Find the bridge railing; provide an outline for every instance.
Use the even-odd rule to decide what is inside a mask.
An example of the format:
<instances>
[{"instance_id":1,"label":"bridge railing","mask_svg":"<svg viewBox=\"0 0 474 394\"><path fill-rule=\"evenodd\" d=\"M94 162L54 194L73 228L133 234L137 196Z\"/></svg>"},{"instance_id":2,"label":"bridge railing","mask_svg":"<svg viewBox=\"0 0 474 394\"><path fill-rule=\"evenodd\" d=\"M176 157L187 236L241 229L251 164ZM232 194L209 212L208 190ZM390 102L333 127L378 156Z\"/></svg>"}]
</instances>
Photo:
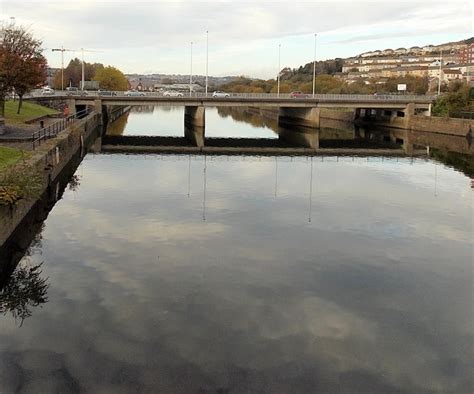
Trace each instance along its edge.
<instances>
[{"instance_id":1,"label":"bridge railing","mask_svg":"<svg viewBox=\"0 0 474 394\"><path fill-rule=\"evenodd\" d=\"M432 101L437 97L430 95L416 95L378 94L374 95L352 94L314 94L316 95L308 94L293 98L290 93L238 93L226 92L229 98L254 99L258 99L303 100L309 100L313 99L322 102L326 101L337 102L353 101L368 102L386 101L401 102L421 102ZM115 91L106 95L102 95L94 91L87 91L84 95L78 94L67 94L67 92L57 91L53 95L41 96L41 94L34 97L43 97L48 98L55 97L80 98L97 98L110 99L122 97L126 97L125 91ZM201 92L187 92L181 91L179 96L168 96L171 98L204 98L213 99L212 92L207 93ZM145 97L157 97L155 98L167 97L161 92L140 92ZM137 96L126 96L131 98L135 97L139 99ZM219 98L227 98L225 97L216 97Z\"/></svg>"},{"instance_id":2,"label":"bridge railing","mask_svg":"<svg viewBox=\"0 0 474 394\"><path fill-rule=\"evenodd\" d=\"M33 150L40 146L42 141L47 139L56 137L59 133L65 129L77 120L83 118L89 114L93 110L89 109L85 109L74 114L66 117L43 128L39 130L32 134L32 140Z\"/></svg>"}]
</instances>

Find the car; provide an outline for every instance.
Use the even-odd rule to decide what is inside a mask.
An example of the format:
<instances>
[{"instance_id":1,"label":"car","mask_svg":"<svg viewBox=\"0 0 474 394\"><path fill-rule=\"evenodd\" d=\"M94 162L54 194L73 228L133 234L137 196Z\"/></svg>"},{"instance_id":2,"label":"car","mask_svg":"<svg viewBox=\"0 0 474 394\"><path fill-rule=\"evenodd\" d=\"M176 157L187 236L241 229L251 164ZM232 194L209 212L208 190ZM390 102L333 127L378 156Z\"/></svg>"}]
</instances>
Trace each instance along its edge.
<instances>
[{"instance_id":1,"label":"car","mask_svg":"<svg viewBox=\"0 0 474 394\"><path fill-rule=\"evenodd\" d=\"M163 94L163 96L168 97L183 97L183 94L181 92L173 91L165 91Z\"/></svg>"},{"instance_id":2,"label":"car","mask_svg":"<svg viewBox=\"0 0 474 394\"><path fill-rule=\"evenodd\" d=\"M215 98L229 98L231 94L220 91L215 91L214 93L213 91L212 97Z\"/></svg>"},{"instance_id":3,"label":"car","mask_svg":"<svg viewBox=\"0 0 474 394\"><path fill-rule=\"evenodd\" d=\"M290 98L308 98L309 96L309 95L304 93L300 91L294 91L290 93Z\"/></svg>"},{"instance_id":4,"label":"car","mask_svg":"<svg viewBox=\"0 0 474 394\"><path fill-rule=\"evenodd\" d=\"M117 96L117 93L113 91L105 90L100 90L100 88L97 92L99 96Z\"/></svg>"},{"instance_id":5,"label":"car","mask_svg":"<svg viewBox=\"0 0 474 394\"><path fill-rule=\"evenodd\" d=\"M88 95L87 91L83 90L79 90L79 88L75 87L67 87L66 90L66 95L69 96L79 95L80 96L86 96Z\"/></svg>"},{"instance_id":6,"label":"car","mask_svg":"<svg viewBox=\"0 0 474 394\"><path fill-rule=\"evenodd\" d=\"M146 93L142 92L135 90L129 90L124 93L125 96L145 96L145 94Z\"/></svg>"},{"instance_id":7,"label":"car","mask_svg":"<svg viewBox=\"0 0 474 394\"><path fill-rule=\"evenodd\" d=\"M55 90L49 87L44 87L42 90L42 95L53 95L55 94Z\"/></svg>"}]
</instances>

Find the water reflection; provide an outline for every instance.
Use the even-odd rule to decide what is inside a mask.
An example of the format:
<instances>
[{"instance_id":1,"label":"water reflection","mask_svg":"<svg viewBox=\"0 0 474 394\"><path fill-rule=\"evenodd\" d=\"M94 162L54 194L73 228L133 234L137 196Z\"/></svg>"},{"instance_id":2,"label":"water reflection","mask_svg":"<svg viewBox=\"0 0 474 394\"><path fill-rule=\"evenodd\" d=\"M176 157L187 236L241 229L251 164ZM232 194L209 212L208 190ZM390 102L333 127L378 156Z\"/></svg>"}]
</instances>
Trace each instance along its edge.
<instances>
[{"instance_id":1,"label":"water reflection","mask_svg":"<svg viewBox=\"0 0 474 394\"><path fill-rule=\"evenodd\" d=\"M48 278L41 277L42 273L41 264L31 266L26 260L23 260L6 282L0 289L0 314L6 315L9 311L15 320L21 327L24 320L32 315L31 309L48 302L47 291L49 286L47 282Z\"/></svg>"},{"instance_id":2,"label":"water reflection","mask_svg":"<svg viewBox=\"0 0 474 394\"><path fill-rule=\"evenodd\" d=\"M0 326L0 392L16 392L25 387L38 392L199 392L386 393L470 393L472 386L472 353L465 350L472 341L472 256L471 197L468 179L458 172L427 160L360 158L225 157L138 155L88 155L80 168L81 182L75 192L67 190L46 221L42 242L42 254L29 257L32 264L41 263L48 280L48 307L39 309L19 331L6 315Z\"/></svg>"}]
</instances>

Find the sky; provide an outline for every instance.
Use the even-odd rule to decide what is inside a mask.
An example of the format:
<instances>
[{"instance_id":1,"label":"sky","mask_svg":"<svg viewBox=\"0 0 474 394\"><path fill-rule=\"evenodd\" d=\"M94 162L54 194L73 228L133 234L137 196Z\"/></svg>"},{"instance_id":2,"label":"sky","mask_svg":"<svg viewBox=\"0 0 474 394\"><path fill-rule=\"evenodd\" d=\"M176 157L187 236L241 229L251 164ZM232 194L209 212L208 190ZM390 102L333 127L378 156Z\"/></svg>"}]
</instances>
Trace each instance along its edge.
<instances>
[{"instance_id":1,"label":"sky","mask_svg":"<svg viewBox=\"0 0 474 394\"><path fill-rule=\"evenodd\" d=\"M473 7L471 2L453 0L447 1L366 0L362 1L282 1L278 0L230 1L137 1L85 0L63 1L31 0L0 0L0 21L8 24L13 16L16 24L27 27L35 36L43 41L44 53L51 67L61 67L61 54L50 49L62 47L77 51L64 53L65 65L72 58L81 56L80 48L85 48L84 56L85 62L98 62L117 67L125 73L189 74L192 66L193 74L206 75L206 39L208 39L208 73L213 76L242 75L258 78L274 78L281 67L297 67L313 61L316 35L316 59L320 60L357 55L370 50L439 44L473 37Z\"/></svg>"}]
</instances>

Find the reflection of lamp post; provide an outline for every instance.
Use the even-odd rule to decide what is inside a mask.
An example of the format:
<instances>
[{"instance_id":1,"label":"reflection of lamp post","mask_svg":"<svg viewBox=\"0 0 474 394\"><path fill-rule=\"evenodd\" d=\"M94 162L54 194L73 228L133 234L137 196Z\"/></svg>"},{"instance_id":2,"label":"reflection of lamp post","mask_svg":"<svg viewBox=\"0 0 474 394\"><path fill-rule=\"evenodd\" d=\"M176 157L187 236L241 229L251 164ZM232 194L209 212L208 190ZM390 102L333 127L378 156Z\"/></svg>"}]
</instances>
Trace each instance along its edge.
<instances>
[{"instance_id":1,"label":"reflection of lamp post","mask_svg":"<svg viewBox=\"0 0 474 394\"><path fill-rule=\"evenodd\" d=\"M275 156L275 182L274 193L275 199L277 196L277 185L278 169L277 156Z\"/></svg>"},{"instance_id":2,"label":"reflection of lamp post","mask_svg":"<svg viewBox=\"0 0 474 394\"><path fill-rule=\"evenodd\" d=\"M204 160L203 179L204 184L203 197L203 221L207 220L206 219L206 197L207 179L207 173L206 175L207 169L207 161L206 156L204 156Z\"/></svg>"},{"instance_id":3,"label":"reflection of lamp post","mask_svg":"<svg viewBox=\"0 0 474 394\"><path fill-rule=\"evenodd\" d=\"M309 202L309 207L308 222L311 222L312 216L312 198L313 180L313 156L311 156L311 162L310 179L310 183Z\"/></svg>"}]
</instances>

